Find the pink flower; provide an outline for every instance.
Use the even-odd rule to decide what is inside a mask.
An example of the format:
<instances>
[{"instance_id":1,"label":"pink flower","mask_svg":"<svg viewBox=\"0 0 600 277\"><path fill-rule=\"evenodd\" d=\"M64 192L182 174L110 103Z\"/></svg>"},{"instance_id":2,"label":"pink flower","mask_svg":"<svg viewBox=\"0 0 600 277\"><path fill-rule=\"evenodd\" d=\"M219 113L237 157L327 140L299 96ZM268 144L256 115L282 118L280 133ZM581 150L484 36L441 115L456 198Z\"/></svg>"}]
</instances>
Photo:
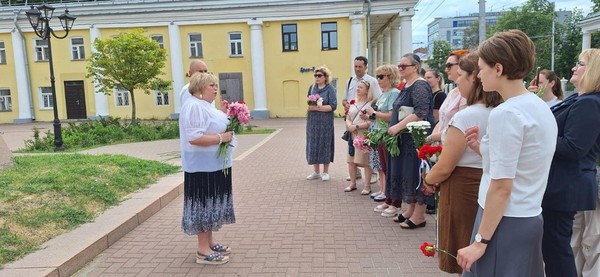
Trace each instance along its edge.
<instances>
[{"instance_id":1,"label":"pink flower","mask_svg":"<svg viewBox=\"0 0 600 277\"><path fill-rule=\"evenodd\" d=\"M359 134L354 138L353 143L354 147L360 151L364 153L369 153L371 149L371 147L367 144L366 139L364 136Z\"/></svg>"}]
</instances>

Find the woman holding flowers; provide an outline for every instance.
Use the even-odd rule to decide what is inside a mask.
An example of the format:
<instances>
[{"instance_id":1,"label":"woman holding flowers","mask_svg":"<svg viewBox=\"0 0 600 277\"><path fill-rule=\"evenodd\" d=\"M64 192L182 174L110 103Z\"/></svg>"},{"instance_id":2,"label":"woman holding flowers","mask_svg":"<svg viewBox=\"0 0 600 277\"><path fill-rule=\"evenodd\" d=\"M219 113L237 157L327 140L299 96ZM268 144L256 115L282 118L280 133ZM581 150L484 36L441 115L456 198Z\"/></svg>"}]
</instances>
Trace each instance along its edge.
<instances>
[{"instance_id":1,"label":"woman holding flowers","mask_svg":"<svg viewBox=\"0 0 600 277\"><path fill-rule=\"evenodd\" d=\"M400 91L396 88L399 84L401 80L398 70L394 65L384 65L377 68L375 71L378 84L383 93L376 102L377 111L370 105L366 107L366 114L359 115L365 119L368 118L373 121L373 129L386 128L387 130L387 124L390 120L392 115L393 103L397 98ZM402 203L400 198L392 199L385 194L386 188L386 178L388 151L383 143L378 143L376 154L379 162L380 192L372 196L376 202L386 201L382 204L377 206L373 211L381 213L384 216L388 216L388 214L383 214L382 212L392 206L399 209ZM386 124L386 126L379 126L378 120L383 120ZM375 158L370 159L375 161Z\"/></svg>"},{"instance_id":2,"label":"woman holding flowers","mask_svg":"<svg viewBox=\"0 0 600 277\"><path fill-rule=\"evenodd\" d=\"M366 108L373 100L373 91L370 86L369 82L365 80L360 80L356 90L356 100L351 102L345 122L347 130L351 132L355 147L354 156L348 155L347 158L348 168L351 181L350 185L343 190L346 192L350 192L356 190L356 177L357 167L363 167L365 171L365 176L371 176L372 172L372 169L369 164L369 150L364 151L364 144L365 135L362 133L369 128L370 122L360 117L359 114L365 113ZM365 177L365 183L364 188L361 193L363 195L368 195L370 192L370 179Z\"/></svg>"},{"instance_id":3,"label":"woman holding flowers","mask_svg":"<svg viewBox=\"0 0 600 277\"><path fill-rule=\"evenodd\" d=\"M425 215L426 206L424 196L421 190L417 188L419 184L419 169L420 163L413 139L409 133L403 131L409 122L420 121L428 121L433 125L432 96L430 85L419 75L421 64L420 58L416 55L411 53L403 55L398 66L401 77L406 80L406 84L393 104L392 116L389 123L388 134L392 136L398 136L400 154L395 157L390 156L387 169L386 182L386 194L393 199L401 199L410 205L399 220L401 229L412 229L426 226ZM393 206L384 212L397 215L400 211Z\"/></svg>"},{"instance_id":4,"label":"woman holding flowers","mask_svg":"<svg viewBox=\"0 0 600 277\"><path fill-rule=\"evenodd\" d=\"M306 180L313 180L319 178L327 182L330 178L328 173L329 165L334 160L334 116L333 112L337 107L337 94L335 88L330 84L331 78L331 72L327 67L321 66L315 70L314 76L315 82L309 89L308 96L313 95L320 95L315 105L308 105L306 136L307 140L306 147L306 156L308 164L313 166L313 172L307 176ZM323 170L321 175L320 165L322 164Z\"/></svg>"},{"instance_id":5,"label":"woman holding flowers","mask_svg":"<svg viewBox=\"0 0 600 277\"><path fill-rule=\"evenodd\" d=\"M535 45L527 35L518 29L505 32L500 32L480 44L477 52L479 56L479 75L485 91L498 91L505 101L490 112L487 133L479 140L479 129L475 126L466 130L466 138L470 147L482 155L483 173L478 196L478 209L472 234L472 244L458 251L457 262L467 272L474 272L475 276L508 276L517 277L544 276L541 248L543 219L541 204L556 143L557 125L545 102L524 87L523 78L532 71L535 63Z\"/></svg>"},{"instance_id":6,"label":"woman holding flowers","mask_svg":"<svg viewBox=\"0 0 600 277\"><path fill-rule=\"evenodd\" d=\"M232 174L226 174L226 170L231 171L232 151L228 151L228 157L217 156L218 148L222 144L236 141L233 132L225 132L229 121L227 116L223 111L215 109L212 104L217 95L218 81L216 76L206 73L196 73L192 77L188 88L193 97L186 101L181 110L179 121L182 168L184 172L184 196L182 228L187 235L197 235L198 245L197 244L196 262L202 264L222 264L228 262L229 247L216 243L213 237L213 231L217 231L225 224L231 224L235 222L232 192Z\"/></svg>"},{"instance_id":7,"label":"woman holding flowers","mask_svg":"<svg viewBox=\"0 0 600 277\"><path fill-rule=\"evenodd\" d=\"M478 139L482 139L488 124L488 117L492 109L502 102L501 96L496 92L484 92L481 82L477 76L479 72L477 63L479 56L475 53L471 53L460 59L458 67L458 77L455 81L462 97L467 98L467 107L453 116L446 131L442 136L443 150L437 162L425 178L425 184L439 184L438 237L438 248L443 249L453 255L460 249L469 245L474 222L478 207L477 199L482 173L482 159L478 154L468 147L465 138L466 129L476 125L481 131ZM462 268L457 264L456 260L448 255L440 254L439 259L439 268L444 272L462 274Z\"/></svg>"},{"instance_id":8,"label":"woman holding flowers","mask_svg":"<svg viewBox=\"0 0 600 277\"><path fill-rule=\"evenodd\" d=\"M600 73L597 69L600 65L600 49L586 49L580 55L578 61L572 70L573 74L570 80L579 91L551 109L558 125L558 135L556 147L542 204L544 223L544 230L542 244L542 252L544 257L546 276L550 277L557 276L600 276L600 213L598 209L599 196L596 175L596 165L600 152L600 92Z\"/></svg>"}]
</instances>

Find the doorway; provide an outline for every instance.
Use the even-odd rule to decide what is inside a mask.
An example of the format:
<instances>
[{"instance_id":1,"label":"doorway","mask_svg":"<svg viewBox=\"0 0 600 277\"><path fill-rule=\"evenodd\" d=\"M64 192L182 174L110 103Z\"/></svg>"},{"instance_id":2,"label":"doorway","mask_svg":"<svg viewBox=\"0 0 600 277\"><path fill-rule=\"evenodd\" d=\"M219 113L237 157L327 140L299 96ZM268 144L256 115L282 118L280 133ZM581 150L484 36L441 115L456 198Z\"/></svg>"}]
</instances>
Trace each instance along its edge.
<instances>
[{"instance_id":1,"label":"doorway","mask_svg":"<svg viewBox=\"0 0 600 277\"><path fill-rule=\"evenodd\" d=\"M244 100L243 95L243 81L241 72L235 72L233 73L219 73L219 86L221 98L222 100L226 100L230 103Z\"/></svg>"},{"instance_id":2,"label":"doorway","mask_svg":"<svg viewBox=\"0 0 600 277\"><path fill-rule=\"evenodd\" d=\"M67 119L83 119L87 118L86 105L85 98L84 81L64 81L65 93L66 107L67 115Z\"/></svg>"}]
</instances>

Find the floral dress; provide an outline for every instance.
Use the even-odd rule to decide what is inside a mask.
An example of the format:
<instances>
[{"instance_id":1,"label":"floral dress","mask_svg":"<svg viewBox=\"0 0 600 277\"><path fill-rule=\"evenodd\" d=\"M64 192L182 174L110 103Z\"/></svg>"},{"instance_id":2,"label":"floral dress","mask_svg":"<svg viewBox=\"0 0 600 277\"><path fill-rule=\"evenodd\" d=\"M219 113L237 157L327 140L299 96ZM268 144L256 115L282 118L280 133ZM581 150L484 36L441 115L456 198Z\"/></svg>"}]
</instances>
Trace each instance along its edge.
<instances>
[{"instance_id":1,"label":"floral dress","mask_svg":"<svg viewBox=\"0 0 600 277\"><path fill-rule=\"evenodd\" d=\"M332 111L328 112L312 111L308 111L307 117L306 136L306 158L309 165L318 164L328 164L334 161L334 115L333 111L337 108L337 94L335 88L330 84L328 84L320 90L316 84L309 89L308 95L312 95L319 94L322 99L323 97L323 105L331 105Z\"/></svg>"},{"instance_id":2,"label":"floral dress","mask_svg":"<svg viewBox=\"0 0 600 277\"><path fill-rule=\"evenodd\" d=\"M399 156L393 157L389 156L388 160L386 180L386 190L385 194L394 200L401 200L409 204L417 203L424 204L424 196L421 190L417 190L419 175L419 169L420 163L412 136L407 132L402 131L399 135L398 141L400 152ZM423 80L417 80L410 86L403 88L393 105L392 116L389 125L390 127L398 123L398 114L401 106L413 107L416 115L423 120L429 121L433 127L434 123L432 104L432 96L431 89L427 82Z\"/></svg>"}]
</instances>

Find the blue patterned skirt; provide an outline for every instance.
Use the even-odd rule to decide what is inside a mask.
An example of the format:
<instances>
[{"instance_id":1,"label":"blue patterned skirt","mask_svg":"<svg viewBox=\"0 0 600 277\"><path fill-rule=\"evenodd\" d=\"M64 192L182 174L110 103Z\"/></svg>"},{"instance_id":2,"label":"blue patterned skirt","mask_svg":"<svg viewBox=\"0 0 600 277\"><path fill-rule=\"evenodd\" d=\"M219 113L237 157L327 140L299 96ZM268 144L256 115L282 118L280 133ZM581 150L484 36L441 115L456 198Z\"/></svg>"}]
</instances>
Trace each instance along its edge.
<instances>
[{"instance_id":1,"label":"blue patterned skirt","mask_svg":"<svg viewBox=\"0 0 600 277\"><path fill-rule=\"evenodd\" d=\"M229 172L226 176L222 170L211 172L193 172L195 173L184 172L184 199L182 223L182 228L185 233L189 235L196 235L202 232L217 231L221 228L223 224L230 224L235 223L235 217L233 205L232 188L232 168L229 168Z\"/></svg>"}]
</instances>

